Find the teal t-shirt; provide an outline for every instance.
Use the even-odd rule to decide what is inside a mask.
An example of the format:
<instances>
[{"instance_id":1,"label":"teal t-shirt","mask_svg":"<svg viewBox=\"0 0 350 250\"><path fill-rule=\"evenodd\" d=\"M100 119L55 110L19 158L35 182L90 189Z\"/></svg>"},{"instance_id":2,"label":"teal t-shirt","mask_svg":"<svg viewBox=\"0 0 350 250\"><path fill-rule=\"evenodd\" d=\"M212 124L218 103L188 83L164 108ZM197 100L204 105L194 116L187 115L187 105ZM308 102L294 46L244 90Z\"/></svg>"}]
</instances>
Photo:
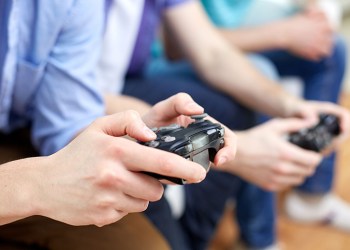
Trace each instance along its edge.
<instances>
[{"instance_id":1,"label":"teal t-shirt","mask_svg":"<svg viewBox=\"0 0 350 250\"><path fill-rule=\"evenodd\" d=\"M229 27L231 28L240 26L242 21L246 14L249 9L250 5L252 4L253 0L201 0L202 3L208 15L215 25L219 27Z\"/></svg>"}]
</instances>

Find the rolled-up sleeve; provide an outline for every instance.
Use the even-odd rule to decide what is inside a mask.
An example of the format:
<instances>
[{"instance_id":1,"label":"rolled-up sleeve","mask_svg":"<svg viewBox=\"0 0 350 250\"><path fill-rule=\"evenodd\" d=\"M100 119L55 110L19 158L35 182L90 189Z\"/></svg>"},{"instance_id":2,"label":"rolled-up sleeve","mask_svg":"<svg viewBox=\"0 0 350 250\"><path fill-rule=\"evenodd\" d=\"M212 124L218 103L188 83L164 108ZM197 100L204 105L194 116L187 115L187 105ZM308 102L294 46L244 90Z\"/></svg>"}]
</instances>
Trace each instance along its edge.
<instances>
[{"instance_id":1,"label":"rolled-up sleeve","mask_svg":"<svg viewBox=\"0 0 350 250\"><path fill-rule=\"evenodd\" d=\"M87 126L95 119L104 114L104 106L102 97L99 88L96 83L94 73L99 53L99 47L101 43L104 19L104 1L100 0L76 0L72 6L63 25L48 59L38 90L31 101L32 115L32 139L34 144L43 155L47 155L55 152L63 147L83 129Z\"/></svg>"}]
</instances>

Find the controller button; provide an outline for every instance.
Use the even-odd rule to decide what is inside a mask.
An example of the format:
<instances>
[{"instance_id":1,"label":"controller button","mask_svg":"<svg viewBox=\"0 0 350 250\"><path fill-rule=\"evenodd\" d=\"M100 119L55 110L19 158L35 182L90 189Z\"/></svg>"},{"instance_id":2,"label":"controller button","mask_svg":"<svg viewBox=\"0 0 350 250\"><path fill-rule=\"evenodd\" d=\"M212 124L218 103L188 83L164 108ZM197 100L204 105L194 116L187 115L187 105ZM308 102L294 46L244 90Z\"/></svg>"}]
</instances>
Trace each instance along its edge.
<instances>
[{"instance_id":1,"label":"controller button","mask_svg":"<svg viewBox=\"0 0 350 250\"><path fill-rule=\"evenodd\" d=\"M191 118L195 120L195 123L202 121L206 116L207 118L207 113L203 113L205 114L197 115L192 115Z\"/></svg>"},{"instance_id":2,"label":"controller button","mask_svg":"<svg viewBox=\"0 0 350 250\"><path fill-rule=\"evenodd\" d=\"M214 129L211 129L207 131L208 136L209 135L213 134L218 130Z\"/></svg>"},{"instance_id":3,"label":"controller button","mask_svg":"<svg viewBox=\"0 0 350 250\"><path fill-rule=\"evenodd\" d=\"M146 143L147 146L155 148L159 146L160 143L157 141L151 141Z\"/></svg>"},{"instance_id":4,"label":"controller button","mask_svg":"<svg viewBox=\"0 0 350 250\"><path fill-rule=\"evenodd\" d=\"M172 142L176 140L176 138L172 136L164 136L160 138L165 142Z\"/></svg>"}]
</instances>

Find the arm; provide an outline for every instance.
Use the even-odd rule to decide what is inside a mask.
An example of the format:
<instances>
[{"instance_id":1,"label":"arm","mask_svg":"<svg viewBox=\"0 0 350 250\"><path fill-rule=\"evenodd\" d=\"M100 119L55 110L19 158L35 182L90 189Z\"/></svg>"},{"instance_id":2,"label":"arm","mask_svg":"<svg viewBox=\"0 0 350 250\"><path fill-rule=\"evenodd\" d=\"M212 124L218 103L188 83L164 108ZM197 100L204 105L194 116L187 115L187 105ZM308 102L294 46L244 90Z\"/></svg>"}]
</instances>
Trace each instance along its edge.
<instances>
[{"instance_id":1,"label":"arm","mask_svg":"<svg viewBox=\"0 0 350 250\"><path fill-rule=\"evenodd\" d=\"M100 226L114 222L120 219L128 213L145 211L149 202L159 200L163 193L163 187L159 181L141 172L146 171L186 179L190 183L195 183L204 179L206 173L202 166L187 160L175 154L143 146L135 142L122 137L126 135L141 141L147 141L155 138L155 134L148 128L135 111L124 112L100 118L95 121L64 148L51 156L25 159L4 164L0 168L0 225L33 215L42 215L72 225L83 225L94 224ZM181 114L196 114L204 112L200 106L194 107L194 102L186 96L179 95L155 106L144 119L157 125L161 122L174 121L185 121Z\"/></svg>"},{"instance_id":2,"label":"arm","mask_svg":"<svg viewBox=\"0 0 350 250\"><path fill-rule=\"evenodd\" d=\"M166 25L172 34L178 41L181 47L193 64L201 77L216 88L228 94L243 104L255 110L270 114L276 116L290 116L301 105L302 101L290 95L277 84L267 79L255 70L242 53L227 42L210 23L198 2L193 1L167 10L165 14ZM268 98L260 93L269 93Z\"/></svg>"},{"instance_id":3,"label":"arm","mask_svg":"<svg viewBox=\"0 0 350 250\"><path fill-rule=\"evenodd\" d=\"M320 10L314 10L309 13L301 13L285 19L272 22L264 25L253 27L234 29L220 29L220 31L229 42L236 47L248 52L261 52L261 51L281 49L310 60L318 60L328 55L332 52L333 40L333 32L330 24L325 15Z\"/></svg>"},{"instance_id":4,"label":"arm","mask_svg":"<svg viewBox=\"0 0 350 250\"><path fill-rule=\"evenodd\" d=\"M35 187L34 183L40 183L40 171L47 163L45 157L38 157L36 158L28 158L7 163L0 166L0 201L0 225L12 222L38 213L39 209L36 207L36 203L34 197L36 187Z\"/></svg>"}]
</instances>

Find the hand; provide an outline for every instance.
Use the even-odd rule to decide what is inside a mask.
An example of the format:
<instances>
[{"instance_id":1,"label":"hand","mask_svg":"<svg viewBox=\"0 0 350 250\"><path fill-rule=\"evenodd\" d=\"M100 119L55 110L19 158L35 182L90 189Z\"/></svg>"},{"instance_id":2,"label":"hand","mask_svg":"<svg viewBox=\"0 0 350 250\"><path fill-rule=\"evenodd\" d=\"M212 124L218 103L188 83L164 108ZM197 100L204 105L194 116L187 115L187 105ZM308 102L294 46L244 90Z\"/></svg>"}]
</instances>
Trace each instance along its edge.
<instances>
[{"instance_id":1,"label":"hand","mask_svg":"<svg viewBox=\"0 0 350 250\"><path fill-rule=\"evenodd\" d=\"M237 133L238 141L238 146L235 160L226 162L222 167L223 170L239 176L244 179L257 185L266 190L275 191L281 190L289 186L298 185L302 183L306 177L311 176L314 172L316 167L322 159L321 155L311 151L304 150L288 142L285 138L287 134L294 132L306 127L309 124L303 120L297 119L275 119L248 131Z\"/></svg>"},{"instance_id":2,"label":"hand","mask_svg":"<svg viewBox=\"0 0 350 250\"><path fill-rule=\"evenodd\" d=\"M176 123L181 125L185 126L194 121L189 117L192 115L196 115L203 114L204 110L201 106L194 102L192 98L188 94L184 93L179 93L165 100L158 103L152 107L150 111L143 116L143 121L150 127L157 127Z\"/></svg>"},{"instance_id":3,"label":"hand","mask_svg":"<svg viewBox=\"0 0 350 250\"><path fill-rule=\"evenodd\" d=\"M185 126L194 121L188 116L202 114L204 111L204 109L196 103L193 100L189 95L184 93L180 93L165 100L157 104L152 108L150 112L143 117L144 122L151 126L157 126L168 125L172 123L176 123ZM218 151L216 155L214 160L214 164L219 168L226 162L234 159L236 152L236 136L231 130L224 126L225 130L224 141L225 139L225 144L223 148ZM219 122L211 117L205 118L208 119L215 123Z\"/></svg>"},{"instance_id":4,"label":"hand","mask_svg":"<svg viewBox=\"0 0 350 250\"><path fill-rule=\"evenodd\" d=\"M309 60L317 61L331 54L333 46L333 30L325 14L321 11L312 10L306 13L299 14L285 20L284 25L281 26L281 32L284 36L285 45L284 47L291 53L306 59Z\"/></svg>"},{"instance_id":5,"label":"hand","mask_svg":"<svg viewBox=\"0 0 350 250\"><path fill-rule=\"evenodd\" d=\"M47 163L44 169L38 169L39 176L36 201L40 203L38 214L73 225L84 225L93 224L101 226L117 221L128 213L145 211L150 201L159 200L163 193L163 187L159 181L141 172L148 171L185 179L190 182L198 182L204 179L205 171L201 165L186 160L175 154L147 147L121 137L126 134L138 140L151 140L155 138L155 134L147 128L135 111L128 111L98 119L67 146L55 154L47 158Z\"/></svg>"},{"instance_id":6,"label":"hand","mask_svg":"<svg viewBox=\"0 0 350 250\"><path fill-rule=\"evenodd\" d=\"M348 110L341 106L333 103L328 102L312 101L299 101L289 105L289 109L287 117L297 117L302 118L308 121L310 127L318 122L318 117L319 113L332 114L339 118L340 124L341 133L333 142L323 153L327 154L335 150L341 142L342 142L348 137L350 130L350 114Z\"/></svg>"}]
</instances>

